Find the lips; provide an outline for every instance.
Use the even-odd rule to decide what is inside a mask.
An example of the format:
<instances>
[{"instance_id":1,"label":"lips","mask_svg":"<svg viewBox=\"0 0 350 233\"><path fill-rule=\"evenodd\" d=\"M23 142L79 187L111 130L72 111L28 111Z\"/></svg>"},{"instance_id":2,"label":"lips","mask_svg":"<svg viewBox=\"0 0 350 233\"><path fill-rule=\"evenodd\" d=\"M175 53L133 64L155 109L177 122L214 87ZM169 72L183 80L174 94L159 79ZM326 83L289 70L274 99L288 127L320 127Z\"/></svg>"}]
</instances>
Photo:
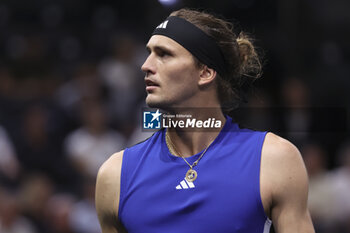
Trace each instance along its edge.
<instances>
[{"instance_id":1,"label":"lips","mask_svg":"<svg viewBox=\"0 0 350 233\"><path fill-rule=\"evenodd\" d=\"M146 87L157 86L159 86L157 83L149 79L145 79L145 81Z\"/></svg>"}]
</instances>

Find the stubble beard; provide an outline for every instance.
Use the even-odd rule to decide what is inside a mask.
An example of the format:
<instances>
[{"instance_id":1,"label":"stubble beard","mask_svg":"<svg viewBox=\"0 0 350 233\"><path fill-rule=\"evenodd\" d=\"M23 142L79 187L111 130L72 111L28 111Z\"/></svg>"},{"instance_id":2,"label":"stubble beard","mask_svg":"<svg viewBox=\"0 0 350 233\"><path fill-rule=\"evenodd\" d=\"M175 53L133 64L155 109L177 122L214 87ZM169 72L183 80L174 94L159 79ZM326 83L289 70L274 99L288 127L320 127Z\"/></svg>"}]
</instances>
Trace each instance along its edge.
<instances>
[{"instance_id":1,"label":"stubble beard","mask_svg":"<svg viewBox=\"0 0 350 233\"><path fill-rule=\"evenodd\" d=\"M148 107L150 108L154 108L163 110L167 111L166 110L169 108L170 104L163 100L158 100L150 99L149 96L147 96L145 101Z\"/></svg>"}]
</instances>

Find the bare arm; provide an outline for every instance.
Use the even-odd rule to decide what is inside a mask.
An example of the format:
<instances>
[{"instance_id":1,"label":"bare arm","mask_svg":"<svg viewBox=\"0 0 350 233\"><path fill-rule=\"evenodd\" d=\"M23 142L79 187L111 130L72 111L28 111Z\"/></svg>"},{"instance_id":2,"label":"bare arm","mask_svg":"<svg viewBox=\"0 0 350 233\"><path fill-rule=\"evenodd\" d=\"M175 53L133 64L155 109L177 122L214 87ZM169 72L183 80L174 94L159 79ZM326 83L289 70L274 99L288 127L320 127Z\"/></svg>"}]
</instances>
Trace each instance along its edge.
<instances>
[{"instance_id":1,"label":"bare arm","mask_svg":"<svg viewBox=\"0 0 350 233\"><path fill-rule=\"evenodd\" d=\"M314 229L312 223L307 207L308 189L308 179L306 169L299 151L295 146L286 140L271 133L269 133L266 137L262 153L261 186L263 201L265 195L265 201L264 206L269 206L264 210L268 209L274 225L276 232L281 233L314 233Z\"/></svg>"},{"instance_id":2,"label":"bare arm","mask_svg":"<svg viewBox=\"0 0 350 233\"><path fill-rule=\"evenodd\" d=\"M103 164L99 170L97 177L95 199L96 209L100 224L101 225L102 233L119 233L123 232L119 223L118 222L118 211L119 205L120 187L121 165L122 167L123 150L113 155Z\"/></svg>"}]
</instances>

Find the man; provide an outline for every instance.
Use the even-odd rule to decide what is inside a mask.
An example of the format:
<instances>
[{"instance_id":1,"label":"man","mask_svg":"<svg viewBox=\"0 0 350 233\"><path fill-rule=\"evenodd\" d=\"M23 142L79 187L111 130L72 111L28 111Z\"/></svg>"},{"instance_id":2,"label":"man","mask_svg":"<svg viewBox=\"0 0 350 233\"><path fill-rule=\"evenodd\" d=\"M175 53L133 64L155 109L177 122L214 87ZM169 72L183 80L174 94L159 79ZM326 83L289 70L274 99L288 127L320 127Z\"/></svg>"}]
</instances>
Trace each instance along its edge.
<instances>
[{"instance_id":1,"label":"man","mask_svg":"<svg viewBox=\"0 0 350 233\"><path fill-rule=\"evenodd\" d=\"M96 195L96 206L103 233L128 232L172 233L203 232L207 233L244 232L269 232L272 220L275 230L280 233L314 232L307 208L308 181L306 171L299 152L291 143L271 133L241 129L231 119L223 113L226 108L234 107L241 98L243 91L255 77L258 77L261 69L259 59L249 38L241 34L237 37L231 30L230 24L209 14L183 9L175 12L156 28L147 45L149 56L141 68L146 74L145 80L147 95L146 102L150 107L162 109L171 114L191 115L193 119L201 120L214 119L222 123L217 130L209 130L175 127L161 130L145 141L113 155L100 169L97 180Z\"/></svg>"}]
</instances>

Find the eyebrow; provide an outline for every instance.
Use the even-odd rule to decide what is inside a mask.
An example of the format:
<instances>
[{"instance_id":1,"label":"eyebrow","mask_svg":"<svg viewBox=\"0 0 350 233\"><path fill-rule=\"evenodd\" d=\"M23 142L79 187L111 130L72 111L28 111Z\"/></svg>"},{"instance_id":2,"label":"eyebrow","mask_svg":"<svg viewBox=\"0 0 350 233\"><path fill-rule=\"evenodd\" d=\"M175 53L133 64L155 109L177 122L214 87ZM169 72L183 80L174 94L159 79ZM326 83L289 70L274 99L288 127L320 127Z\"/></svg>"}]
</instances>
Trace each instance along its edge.
<instances>
[{"instance_id":1,"label":"eyebrow","mask_svg":"<svg viewBox=\"0 0 350 233\"><path fill-rule=\"evenodd\" d=\"M164 51L168 53L171 53L172 55L173 51L169 48L161 45L155 45L154 47L153 45L153 50L160 50ZM148 52L151 52L152 49L151 48L149 45L146 45L146 48Z\"/></svg>"}]
</instances>

